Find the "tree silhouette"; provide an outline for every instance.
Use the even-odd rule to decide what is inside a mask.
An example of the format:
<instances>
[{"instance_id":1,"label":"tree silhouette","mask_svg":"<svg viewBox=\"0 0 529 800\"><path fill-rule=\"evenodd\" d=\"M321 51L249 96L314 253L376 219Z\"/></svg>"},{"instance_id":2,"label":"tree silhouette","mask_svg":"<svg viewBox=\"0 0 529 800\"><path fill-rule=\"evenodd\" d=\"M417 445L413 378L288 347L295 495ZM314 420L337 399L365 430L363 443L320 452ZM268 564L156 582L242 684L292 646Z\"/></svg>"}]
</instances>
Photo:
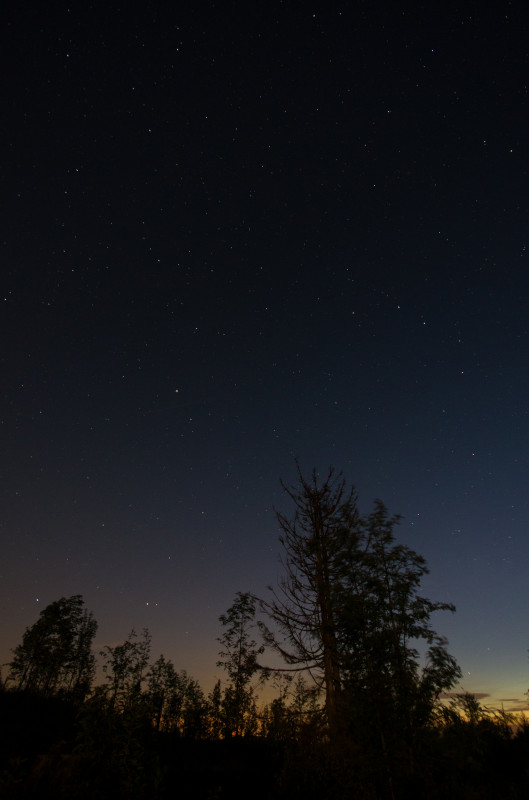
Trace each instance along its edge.
<instances>
[{"instance_id":1,"label":"tree silhouette","mask_svg":"<svg viewBox=\"0 0 529 800\"><path fill-rule=\"evenodd\" d=\"M219 619L225 630L218 640L222 648L217 666L225 668L231 681L225 691L222 703L227 733L236 736L255 730L255 703L251 680L259 668L257 660L265 647L257 645L251 635L256 611L256 600L248 593L238 592L234 603Z\"/></svg>"},{"instance_id":2,"label":"tree silhouette","mask_svg":"<svg viewBox=\"0 0 529 800\"><path fill-rule=\"evenodd\" d=\"M384 504L376 500L373 512L364 517L359 514L355 489L347 489L345 480L331 468L321 483L314 469L310 479L304 478L298 465L299 484L295 487L283 486L295 505L293 517L277 514L282 533L284 573L270 600L260 600L260 608L270 619L270 625L261 623L265 641L279 652L292 668L307 670L325 691L327 719L331 738L336 739L368 728L385 749L381 736L383 727L412 735L413 726L426 723L441 692L451 687L461 674L456 662L446 651L445 642L431 627L430 616L437 610L455 610L451 604L433 602L418 595L421 579L428 571L424 559L410 548L396 542L393 531L400 518L389 517ZM427 648L425 655L417 649L422 645Z\"/></svg>"},{"instance_id":3,"label":"tree silhouette","mask_svg":"<svg viewBox=\"0 0 529 800\"><path fill-rule=\"evenodd\" d=\"M107 646L99 653L104 659L103 670L109 683L108 685L110 706L124 708L132 705L141 696L143 683L145 681L150 654L151 636L148 629L144 628L140 638L133 628L126 640L122 643L113 647Z\"/></svg>"},{"instance_id":4,"label":"tree silhouette","mask_svg":"<svg viewBox=\"0 0 529 800\"><path fill-rule=\"evenodd\" d=\"M281 483L296 507L292 518L276 513L282 533L280 540L284 550L282 561L285 571L276 588L269 587L273 595L272 601L259 600L260 608L273 623L274 629L260 623L266 644L277 650L289 665L309 671L319 687L325 687L326 707L331 736L337 735L341 726L340 700L341 690L341 657L339 645L339 616L336 602L343 566L342 549L347 542L354 548L358 539L358 515L355 489L347 490L346 481L331 468L321 485L315 469L309 480L304 478L298 465L299 486L291 487Z\"/></svg>"},{"instance_id":5,"label":"tree silhouette","mask_svg":"<svg viewBox=\"0 0 529 800\"><path fill-rule=\"evenodd\" d=\"M14 650L14 657L9 666L8 681L12 681L18 689L25 689L49 696L63 694L82 700L90 690L95 668L95 659L91 651L91 646L97 630L97 624L92 614L85 609L82 595L75 595L68 598L64 597L48 605L41 613L36 623L25 631L22 641Z\"/></svg>"},{"instance_id":6,"label":"tree silhouette","mask_svg":"<svg viewBox=\"0 0 529 800\"><path fill-rule=\"evenodd\" d=\"M147 698L152 711L153 723L156 730L171 730L180 724L183 702L183 696L181 676L177 673L171 661L161 655L150 668L147 675Z\"/></svg>"},{"instance_id":7,"label":"tree silhouette","mask_svg":"<svg viewBox=\"0 0 529 800\"><path fill-rule=\"evenodd\" d=\"M336 587L336 606L339 611L339 647L341 655L341 672L348 731L370 756L373 764L383 763L392 795L394 776L413 769L415 743L432 721L439 695L453 685L462 674L455 660L447 651L445 641L431 626L431 615L438 610L456 611L452 604L432 601L419 595L421 579L429 571L424 558L395 539L394 528L400 521L400 516L390 517L382 501L375 501L373 511L358 522L359 537L352 547L347 539L341 549L340 579Z\"/></svg>"}]
</instances>

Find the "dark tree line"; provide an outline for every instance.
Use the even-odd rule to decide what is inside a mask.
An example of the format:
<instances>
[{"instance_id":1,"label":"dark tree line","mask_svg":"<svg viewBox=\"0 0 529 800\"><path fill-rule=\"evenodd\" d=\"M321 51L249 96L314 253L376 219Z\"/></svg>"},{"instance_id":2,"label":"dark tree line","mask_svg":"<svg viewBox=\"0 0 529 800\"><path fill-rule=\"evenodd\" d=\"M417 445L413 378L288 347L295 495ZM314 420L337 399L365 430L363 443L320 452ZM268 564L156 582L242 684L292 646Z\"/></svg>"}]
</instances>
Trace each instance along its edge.
<instances>
[{"instance_id":1,"label":"dark tree line","mask_svg":"<svg viewBox=\"0 0 529 800\"><path fill-rule=\"evenodd\" d=\"M431 622L436 611L454 611L452 604L425 599L419 589L427 568L424 558L395 538L399 517L391 516L379 500L367 516L359 513L355 491L347 488L344 478L331 470L321 482L315 470L308 479L299 471L297 486L283 486L294 507L292 515L278 514L281 535L283 574L267 599L238 591L231 607L220 616L219 661L227 677L206 694L197 681L162 655L152 661L150 631L131 632L125 641L100 652L105 683L94 687L95 657L92 651L97 624L78 595L56 601L44 609L16 647L0 695L0 797L13 798L53 796L59 798L166 798L177 792L193 798L245 798L250 790L254 798L358 798L362 800L429 798L519 798L529 796L529 723L481 707L471 695L450 693L460 677L459 667ZM268 680L271 702L258 706L259 685ZM266 658L270 650L280 654L285 666L272 668Z\"/></svg>"}]
</instances>

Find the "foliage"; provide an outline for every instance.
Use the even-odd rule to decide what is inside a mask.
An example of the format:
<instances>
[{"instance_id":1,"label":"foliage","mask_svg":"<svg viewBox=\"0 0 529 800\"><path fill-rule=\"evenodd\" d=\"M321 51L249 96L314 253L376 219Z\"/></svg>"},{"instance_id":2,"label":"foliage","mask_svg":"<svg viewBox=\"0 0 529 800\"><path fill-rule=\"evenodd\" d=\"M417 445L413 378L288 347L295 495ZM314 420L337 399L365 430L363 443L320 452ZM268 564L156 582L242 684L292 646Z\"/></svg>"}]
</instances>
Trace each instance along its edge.
<instances>
[{"instance_id":1,"label":"foliage","mask_svg":"<svg viewBox=\"0 0 529 800\"><path fill-rule=\"evenodd\" d=\"M400 517L390 517L383 503L376 501L374 510L359 522L360 536L354 547L342 547L343 566L337 588L337 599L343 692L347 704L349 724L360 737L370 728L380 744L383 756L389 745L394 751L405 740L407 754L421 728L430 721L440 694L454 685L461 674L456 662L447 652L445 640L433 630L430 619L433 612L440 610L455 611L451 604L434 602L419 595L420 582L427 570L425 559L408 547L396 542L393 531ZM426 647L426 652L420 654L419 645Z\"/></svg>"},{"instance_id":2,"label":"foliage","mask_svg":"<svg viewBox=\"0 0 529 800\"><path fill-rule=\"evenodd\" d=\"M299 487L290 487L282 482L283 487L295 505L292 519L278 512L277 517L282 533L280 539L284 552L282 559L285 572L276 589L272 589L272 601L260 600L260 608L274 625L275 631L261 621L260 625L266 644L277 650L289 665L309 671L318 687L325 687L327 713L332 734L336 733L340 725L340 713L339 706L341 683L338 618L336 604L336 590L340 582L343 563L341 549L348 536L356 541L359 515L357 510L355 489L347 490L345 480L330 469L325 480L320 485L316 469L309 480L304 478L298 465Z\"/></svg>"},{"instance_id":3,"label":"foliage","mask_svg":"<svg viewBox=\"0 0 529 800\"><path fill-rule=\"evenodd\" d=\"M41 613L36 623L25 631L22 641L14 650L14 657L11 663L8 678L17 688L32 691L48 696L60 694L68 695L80 700L89 692L94 675L95 659L91 651L92 644L97 628L97 624L92 615L84 607L82 595L75 595L68 598L63 597L47 606Z\"/></svg>"},{"instance_id":4,"label":"foliage","mask_svg":"<svg viewBox=\"0 0 529 800\"><path fill-rule=\"evenodd\" d=\"M295 742L322 741L322 709L319 704L317 694L313 686L308 686L303 675L298 674L294 681L292 675L283 675L276 673L274 677L276 686L276 696L263 710L261 716L261 734L274 741Z\"/></svg>"},{"instance_id":5,"label":"foliage","mask_svg":"<svg viewBox=\"0 0 529 800\"><path fill-rule=\"evenodd\" d=\"M185 692L185 701L183 715L181 732L184 737L193 740L199 740L207 737L208 727L208 723L207 719L209 707L203 691L198 682L193 679L188 679Z\"/></svg>"},{"instance_id":6,"label":"foliage","mask_svg":"<svg viewBox=\"0 0 529 800\"><path fill-rule=\"evenodd\" d=\"M254 692L250 682L259 668L258 657L264 651L264 647L258 645L251 635L256 611L256 600L248 593L238 592L232 606L219 619L225 630L218 640L222 647L217 665L224 668L228 674L230 683L225 690L222 704L224 728L224 735L242 736L255 733L257 726Z\"/></svg>"},{"instance_id":7,"label":"foliage","mask_svg":"<svg viewBox=\"0 0 529 800\"><path fill-rule=\"evenodd\" d=\"M271 623L261 625L266 643L275 648L294 669L306 669L325 690L328 729L332 739L347 737L366 743L373 759L389 766L389 750L398 754L397 759L410 760L413 740L421 726L428 724L441 692L451 687L460 675L459 667L446 650L446 641L432 629L430 617L437 610L455 610L451 604L434 602L419 595L420 581L428 569L423 558L410 548L396 542L393 530L400 518L389 516L383 503L376 501L373 511L365 517L359 514L355 489L347 490L345 480L331 469L320 484L316 470L307 480L298 468L299 486L284 487L295 506L292 518L278 513L285 572L270 601L260 600L260 607Z\"/></svg>"},{"instance_id":8,"label":"foliage","mask_svg":"<svg viewBox=\"0 0 529 800\"><path fill-rule=\"evenodd\" d=\"M177 672L172 662L161 655L157 661L151 666L147 675L147 685L145 698L150 707L153 721L156 730L165 731L175 731L182 733L196 728L196 722L192 723L190 718L197 719L197 710L206 704L197 683L184 671Z\"/></svg>"},{"instance_id":9,"label":"foliage","mask_svg":"<svg viewBox=\"0 0 529 800\"><path fill-rule=\"evenodd\" d=\"M125 708L132 705L141 695L149 661L151 642L151 635L147 629L143 629L140 638L133 628L126 640L121 644L112 647L107 645L100 653L104 660L103 670L109 683L109 695L111 707Z\"/></svg>"},{"instance_id":10,"label":"foliage","mask_svg":"<svg viewBox=\"0 0 529 800\"><path fill-rule=\"evenodd\" d=\"M307 738L315 738L320 739L323 718L322 709L318 701L318 695L313 686L308 685L303 675L300 674L296 677L290 699L289 710L292 722L293 738L298 741L302 741Z\"/></svg>"},{"instance_id":11,"label":"foliage","mask_svg":"<svg viewBox=\"0 0 529 800\"><path fill-rule=\"evenodd\" d=\"M483 706L468 692L442 700L442 690L453 678L456 666L429 622L432 611L446 608L420 597L418 587L427 565L415 552L397 543L392 530L398 519L389 517L379 502L370 516L357 519L354 538L336 526L332 565L339 580L331 595L340 672L340 711L344 723L339 736L329 738L324 711L318 701L318 686L299 672L272 672L275 696L259 714L252 685L262 648L252 639L256 603L253 597L238 593L232 607L220 618L223 625L221 660L230 681L224 692L219 680L206 698L199 683L162 656L150 665L150 635L146 629L139 638L134 632L120 646L104 648L107 681L82 700L73 690L58 643L65 624L51 625L79 605L63 599L48 614L42 613L51 641L41 638L45 652L53 652L63 671L56 687L0 688L0 795L8 800L52 796L59 800L88 800L111 797L115 800L163 800L178 794L198 800L244 797L256 773L261 778L251 791L258 800L345 799L372 800L497 800L519 800L529 794L529 722ZM427 644L423 658L419 652L420 642Z\"/></svg>"},{"instance_id":12,"label":"foliage","mask_svg":"<svg viewBox=\"0 0 529 800\"><path fill-rule=\"evenodd\" d=\"M221 739L223 728L222 695L221 681L217 680L213 688L208 696L208 708L209 712L208 717L208 737L212 739Z\"/></svg>"},{"instance_id":13,"label":"foliage","mask_svg":"<svg viewBox=\"0 0 529 800\"><path fill-rule=\"evenodd\" d=\"M111 703L101 686L85 703L78 718L77 737L73 753L77 761L76 773L74 784L81 797L108 797L138 800L157 797L161 776L159 761L154 750L154 732L146 706L138 702L119 708Z\"/></svg>"}]
</instances>

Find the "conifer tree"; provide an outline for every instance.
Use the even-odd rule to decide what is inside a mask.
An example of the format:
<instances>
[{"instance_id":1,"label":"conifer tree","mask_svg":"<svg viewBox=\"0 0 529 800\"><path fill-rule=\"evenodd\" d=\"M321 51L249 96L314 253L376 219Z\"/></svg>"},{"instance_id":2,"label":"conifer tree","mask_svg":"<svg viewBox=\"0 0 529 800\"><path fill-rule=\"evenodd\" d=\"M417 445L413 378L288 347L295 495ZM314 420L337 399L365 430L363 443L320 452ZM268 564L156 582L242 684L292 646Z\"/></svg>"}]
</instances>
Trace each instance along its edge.
<instances>
[{"instance_id":1,"label":"conifer tree","mask_svg":"<svg viewBox=\"0 0 529 800\"><path fill-rule=\"evenodd\" d=\"M446 650L446 641L431 627L431 614L439 610L455 610L451 604L434 602L419 595L421 579L428 571L424 558L408 547L397 542L393 533L400 517L390 517L383 503L376 501L372 512L366 516L359 515L355 490L347 489L345 479L331 468L321 483L314 469L310 479L305 478L298 467L299 484L295 487L283 486L294 504L294 514L290 517L279 513L284 572L270 600L259 600L260 607L270 622L261 624L265 642L281 654L292 670L307 670L324 691L328 727L331 738L340 738L367 724L376 734L376 719L395 730L412 732L415 726L427 723L440 693L452 686L460 675L459 667Z\"/></svg>"},{"instance_id":2,"label":"conifer tree","mask_svg":"<svg viewBox=\"0 0 529 800\"><path fill-rule=\"evenodd\" d=\"M331 468L324 481L320 483L317 472L313 471L310 479L305 479L298 465L299 486L291 487L282 482L282 486L294 504L294 516L276 513L281 530L280 542L283 547L282 563L285 571L276 588L269 587L273 595L271 600L259 600L260 608L272 623L271 627L261 621L260 626L266 643L281 654L287 663L295 669L308 670L319 687L325 689L326 709L331 735L337 735L341 725L341 657L339 643L339 629L340 621L336 602L343 564L341 550L346 540L354 548L358 539L358 515L355 489L347 490L345 479Z\"/></svg>"}]
</instances>

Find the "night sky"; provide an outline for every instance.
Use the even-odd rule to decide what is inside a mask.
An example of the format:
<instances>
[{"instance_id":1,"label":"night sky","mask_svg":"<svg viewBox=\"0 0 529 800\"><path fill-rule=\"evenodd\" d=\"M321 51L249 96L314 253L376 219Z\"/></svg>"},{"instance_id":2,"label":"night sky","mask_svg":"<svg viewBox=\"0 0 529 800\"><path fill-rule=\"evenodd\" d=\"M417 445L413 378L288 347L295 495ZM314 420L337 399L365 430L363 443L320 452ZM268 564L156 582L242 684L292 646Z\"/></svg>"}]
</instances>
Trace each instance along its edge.
<instances>
[{"instance_id":1,"label":"night sky","mask_svg":"<svg viewBox=\"0 0 529 800\"><path fill-rule=\"evenodd\" d=\"M529 13L525 3L302 3L269 1L265 3L144 3L140 10L103 3L14 3L4 27L1 277L0 422L1 664L47 603L79 592L98 621L97 650L147 625L153 636L153 657L162 652L210 689L217 670L219 619L239 590L264 594L280 573L277 510L290 510L278 480L296 481L295 457L304 471L335 466L358 489L361 511L368 512L375 497L404 517L397 536L427 559L431 571L422 588L427 597L457 604L457 614L437 614L434 623L463 669L462 688L484 695L484 704L528 707L529 667L528 405L529 401Z\"/></svg>"}]
</instances>

